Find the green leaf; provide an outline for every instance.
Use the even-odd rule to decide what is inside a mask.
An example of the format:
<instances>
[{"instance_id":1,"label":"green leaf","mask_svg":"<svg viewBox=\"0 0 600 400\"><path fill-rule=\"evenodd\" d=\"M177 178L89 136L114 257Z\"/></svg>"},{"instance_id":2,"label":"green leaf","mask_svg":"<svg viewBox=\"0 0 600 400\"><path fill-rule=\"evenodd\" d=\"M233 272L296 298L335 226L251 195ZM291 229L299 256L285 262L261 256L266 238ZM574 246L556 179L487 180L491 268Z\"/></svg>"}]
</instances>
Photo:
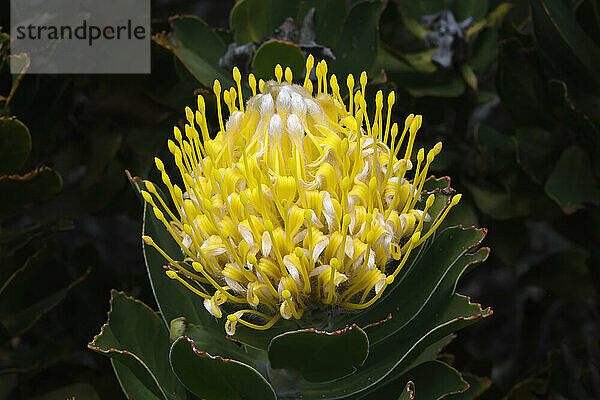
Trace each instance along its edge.
<instances>
[{"instance_id":1,"label":"green leaf","mask_svg":"<svg viewBox=\"0 0 600 400\"><path fill-rule=\"evenodd\" d=\"M31 149L31 136L28 127L17 119L13 118L0 117L0 175L17 173L23 165L29 156Z\"/></svg>"},{"instance_id":2,"label":"green leaf","mask_svg":"<svg viewBox=\"0 0 600 400\"><path fill-rule=\"evenodd\" d=\"M241 0L236 2L231 12L230 19L231 28L235 31L235 41L239 46L251 42L260 42L267 37L273 37L276 29L289 17L296 18L299 0Z\"/></svg>"},{"instance_id":3,"label":"green leaf","mask_svg":"<svg viewBox=\"0 0 600 400\"><path fill-rule=\"evenodd\" d=\"M551 172L559 155L553 148L554 143L556 138L549 132L539 127L517 127L516 132L514 137L516 142L517 154L517 160L523 170L533 182L543 184Z\"/></svg>"},{"instance_id":4,"label":"green leaf","mask_svg":"<svg viewBox=\"0 0 600 400\"><path fill-rule=\"evenodd\" d=\"M534 376L526 378L514 385L506 396L501 400L539 400L545 397L547 391L548 379L544 377Z\"/></svg>"},{"instance_id":5,"label":"green leaf","mask_svg":"<svg viewBox=\"0 0 600 400\"><path fill-rule=\"evenodd\" d=\"M548 178L544 188L547 194L562 208L565 213L570 214L584 207L585 204L600 205L600 190L596 178L593 173L589 157L586 151L577 145L572 145L564 151L554 169Z\"/></svg>"},{"instance_id":6,"label":"green leaf","mask_svg":"<svg viewBox=\"0 0 600 400\"><path fill-rule=\"evenodd\" d=\"M575 134L576 140L580 138L583 140L594 141L598 130L596 125L595 112L592 111L594 106L584 100L581 102L582 96L576 96L580 90L576 84L570 84L570 86L564 81L557 79L550 79L547 83L547 96L546 103L549 108L557 120L570 127ZM582 106L587 108L583 110Z\"/></svg>"},{"instance_id":7,"label":"green leaf","mask_svg":"<svg viewBox=\"0 0 600 400\"><path fill-rule=\"evenodd\" d=\"M577 2L575 12L575 14L578 22L582 28L591 39L594 40L597 45L600 45L600 3L596 0L584 0Z\"/></svg>"},{"instance_id":8,"label":"green leaf","mask_svg":"<svg viewBox=\"0 0 600 400\"><path fill-rule=\"evenodd\" d=\"M524 216L530 213L531 207L531 202L523 198L519 198L517 194L508 193L495 188L482 187L471 184L465 184L469 190L476 205L479 210L495 219L502 220Z\"/></svg>"},{"instance_id":9,"label":"green leaf","mask_svg":"<svg viewBox=\"0 0 600 400\"><path fill-rule=\"evenodd\" d=\"M445 399L454 400L474 400L482 394L490 387L492 383L490 379L484 377L480 377L467 373L463 373L462 378L469 384L469 388L465 392L448 395Z\"/></svg>"},{"instance_id":10,"label":"green leaf","mask_svg":"<svg viewBox=\"0 0 600 400\"><path fill-rule=\"evenodd\" d=\"M575 248L552 253L542 260L530 267L528 271L518 278L521 285L534 285L545 289L558 296L581 303L588 303L593 304L595 299L595 293L593 280L586 265L589 258L589 252L580 248Z\"/></svg>"},{"instance_id":11,"label":"green leaf","mask_svg":"<svg viewBox=\"0 0 600 400\"><path fill-rule=\"evenodd\" d=\"M474 71L482 73L486 71L497 62L498 54L498 31L495 29L485 29L476 38L472 44L470 64Z\"/></svg>"},{"instance_id":12,"label":"green leaf","mask_svg":"<svg viewBox=\"0 0 600 400\"><path fill-rule=\"evenodd\" d=\"M415 388L414 383L410 381L409 381L404 388L400 396L397 400L414 400Z\"/></svg>"},{"instance_id":13,"label":"green leaf","mask_svg":"<svg viewBox=\"0 0 600 400\"><path fill-rule=\"evenodd\" d=\"M375 61L378 51L379 36L378 33L378 25L380 16L385 6L383 1L376 0L372 2L364 1L355 2L352 7L345 21L340 38L333 50L336 60L332 62L331 69L338 75L338 79L344 79L340 82L345 82L345 77L350 73L354 74L356 82L363 70L368 71Z\"/></svg>"},{"instance_id":14,"label":"green leaf","mask_svg":"<svg viewBox=\"0 0 600 400\"><path fill-rule=\"evenodd\" d=\"M485 236L486 230L454 227L447 229L440 233L438 238L423 252L420 259L413 266L408 266L409 270L400 282L387 289L388 293L356 319L356 323L363 326L384 319L391 311L392 317L384 323L374 325L366 329L372 345L394 334L402 328L422 310L437 290L446 291L445 295L449 296L467 263L462 257L471 248L479 244ZM477 259L483 261L488 255L482 252Z\"/></svg>"},{"instance_id":15,"label":"green leaf","mask_svg":"<svg viewBox=\"0 0 600 400\"><path fill-rule=\"evenodd\" d=\"M169 400L174 399L186 399L186 394L169 367L168 359L170 342L168 331L157 314L145 304L114 290L111 293L111 303L108 322L102 327L100 332L87 347L114 360L115 371L125 394L130 398L147 398L150 393L153 398Z\"/></svg>"},{"instance_id":16,"label":"green leaf","mask_svg":"<svg viewBox=\"0 0 600 400\"><path fill-rule=\"evenodd\" d=\"M113 134L105 132L97 132L91 135L91 148L87 158L87 167L85 176L82 180L81 187L87 189L97 186L99 181L106 176L106 170L109 165L114 162L118 152L122 147L122 135L118 134ZM121 171L119 171L119 178L122 177Z\"/></svg>"},{"instance_id":17,"label":"green leaf","mask_svg":"<svg viewBox=\"0 0 600 400\"><path fill-rule=\"evenodd\" d=\"M269 358L272 368L277 369L283 368L300 373L307 381L322 382L332 380L352 373L356 368L364 363L369 351L369 339L363 330L357 326L353 325L334 332L330 332L307 329L287 332L274 338L269 347Z\"/></svg>"},{"instance_id":18,"label":"green leaf","mask_svg":"<svg viewBox=\"0 0 600 400\"><path fill-rule=\"evenodd\" d=\"M306 13L312 8L315 8L314 24L315 34L315 42L326 47L333 47L337 41L347 13L348 2L345 0L331 0L327 1L315 0L305 0L300 3L300 14L298 19L298 23L302 22Z\"/></svg>"},{"instance_id":19,"label":"green leaf","mask_svg":"<svg viewBox=\"0 0 600 400\"><path fill-rule=\"evenodd\" d=\"M512 138L497 131L483 124L477 123L474 129L474 136L476 144L490 170L497 172L504 170L513 166L516 162L516 153L515 142Z\"/></svg>"},{"instance_id":20,"label":"green leaf","mask_svg":"<svg viewBox=\"0 0 600 400\"><path fill-rule=\"evenodd\" d=\"M74 383L48 392L44 394L30 399L31 400L68 400L72 399L91 400L101 400L99 395L90 384L84 383Z\"/></svg>"},{"instance_id":21,"label":"green leaf","mask_svg":"<svg viewBox=\"0 0 600 400\"><path fill-rule=\"evenodd\" d=\"M472 67L467 64L463 64L459 68L462 76L465 81L466 84L474 90L478 90L478 83L477 78L472 68Z\"/></svg>"},{"instance_id":22,"label":"green leaf","mask_svg":"<svg viewBox=\"0 0 600 400\"><path fill-rule=\"evenodd\" d=\"M470 199L464 197L461 199L460 206L453 209L444 220L438 229L438 230L442 231L447 228L454 226L460 225L467 226L480 226L478 215L478 213Z\"/></svg>"},{"instance_id":23,"label":"green leaf","mask_svg":"<svg viewBox=\"0 0 600 400\"><path fill-rule=\"evenodd\" d=\"M503 105L510 111L511 117L525 125L535 125L545 127L554 126L554 120L540 99L544 98L544 88L546 83L540 70L540 62L537 52L531 50L535 48L530 36L515 31L511 37L499 43L499 47L497 83L498 92L502 100Z\"/></svg>"},{"instance_id":24,"label":"green leaf","mask_svg":"<svg viewBox=\"0 0 600 400\"><path fill-rule=\"evenodd\" d=\"M302 381L298 381L296 385L302 392L295 393L293 398L314 399L320 399L325 391L330 398L341 398L362 392L366 393L378 387L386 382L391 381L402 375L413 359L432 344L456 331L492 314L490 310L483 310L477 305L469 303L466 297L454 295L453 300L448 306L448 312L440 317L433 309L427 308L415 318L413 323L408 326L398 334L379 345L371 347L369 355L363 366L352 375L336 380L334 386L330 383L314 383ZM453 313L453 310L456 317L438 325L439 321Z\"/></svg>"},{"instance_id":25,"label":"green leaf","mask_svg":"<svg viewBox=\"0 0 600 400\"><path fill-rule=\"evenodd\" d=\"M47 256L46 247L43 247L28 258L24 265L12 273L0 286L0 323L2 327L4 340L21 335L28 330L47 312L53 308L64 299L69 291L87 277L89 270L79 278L66 286L57 288L55 283L48 280L41 290L30 292L32 287L32 281L47 278L45 273L51 265Z\"/></svg>"},{"instance_id":26,"label":"green leaf","mask_svg":"<svg viewBox=\"0 0 600 400\"><path fill-rule=\"evenodd\" d=\"M4 326L1 321L0 324L0 345L2 345L8 342L12 337L10 333Z\"/></svg>"},{"instance_id":27,"label":"green leaf","mask_svg":"<svg viewBox=\"0 0 600 400\"><path fill-rule=\"evenodd\" d=\"M252 69L257 78L262 78L266 80L274 78L274 69L276 64L280 64L284 69L289 66L297 80L303 74L305 67L305 58L299 46L293 43L274 39L266 42L260 46L257 50L252 63Z\"/></svg>"},{"instance_id":28,"label":"green leaf","mask_svg":"<svg viewBox=\"0 0 600 400\"><path fill-rule=\"evenodd\" d=\"M575 79L579 78L580 82L592 82L600 86L600 78L597 73L597 67L600 63L600 49L585 33L577 21L573 13L562 0L535 0L530 2L534 35L538 47L544 56L563 73Z\"/></svg>"},{"instance_id":29,"label":"green leaf","mask_svg":"<svg viewBox=\"0 0 600 400\"><path fill-rule=\"evenodd\" d=\"M452 77L442 83L438 83L436 80L421 82L419 86L414 86L406 87L407 92L412 96L417 98L424 97L430 97L453 98L461 96L465 92L466 86L464 80L458 77Z\"/></svg>"},{"instance_id":30,"label":"green leaf","mask_svg":"<svg viewBox=\"0 0 600 400\"><path fill-rule=\"evenodd\" d=\"M402 21L406 30L420 40L424 40L426 36L432 32L431 30L426 28L418 21L408 17L402 17Z\"/></svg>"},{"instance_id":31,"label":"green leaf","mask_svg":"<svg viewBox=\"0 0 600 400\"><path fill-rule=\"evenodd\" d=\"M424 73L432 73L437 70L437 66L433 63L432 58L433 54L437 53L437 49L427 49L419 52L411 53L404 54L404 59L417 70Z\"/></svg>"},{"instance_id":32,"label":"green leaf","mask_svg":"<svg viewBox=\"0 0 600 400\"><path fill-rule=\"evenodd\" d=\"M436 50L432 49L412 53L404 54L395 49L387 46L382 42L378 49L376 60L371 68L371 74L379 73L383 69L389 78L398 84L409 86L414 86L414 83L432 75L438 69L431 60L431 56Z\"/></svg>"},{"instance_id":33,"label":"green leaf","mask_svg":"<svg viewBox=\"0 0 600 400\"><path fill-rule=\"evenodd\" d=\"M204 86L212 88L214 80L218 79L226 89L235 84L231 77L224 70L218 66L218 59L226 53L227 48L221 37L217 34L200 18L191 16L173 17L171 21L173 30L172 34L161 33L153 36L154 42L172 52L198 82Z\"/></svg>"},{"instance_id":34,"label":"green leaf","mask_svg":"<svg viewBox=\"0 0 600 400\"><path fill-rule=\"evenodd\" d=\"M490 232L487 238L488 243L494 251L494 255L499 258L501 262L508 267L512 266L521 252L528 242L528 234L527 229L523 220L511 220L494 223L494 227Z\"/></svg>"},{"instance_id":35,"label":"green leaf","mask_svg":"<svg viewBox=\"0 0 600 400\"><path fill-rule=\"evenodd\" d=\"M24 54L12 54L9 56L9 60L11 68L11 72L13 81L10 92L5 101L4 107L8 107L9 104L14 96L19 85L30 66L30 60L29 55L22 53Z\"/></svg>"},{"instance_id":36,"label":"green leaf","mask_svg":"<svg viewBox=\"0 0 600 400\"><path fill-rule=\"evenodd\" d=\"M427 191L427 194L438 191L447 190L450 186L451 182L451 178L447 176L443 176L439 178L434 176L427 179L426 180L423 186L423 191Z\"/></svg>"},{"instance_id":37,"label":"green leaf","mask_svg":"<svg viewBox=\"0 0 600 400\"><path fill-rule=\"evenodd\" d=\"M186 16L176 16L169 19L178 45L185 48L201 57L212 66L218 66L219 58L226 52L227 48L226 44L216 32L204 21L200 18L195 16L188 15Z\"/></svg>"},{"instance_id":38,"label":"green leaf","mask_svg":"<svg viewBox=\"0 0 600 400\"><path fill-rule=\"evenodd\" d=\"M14 211L31 202L42 200L59 192L62 187L62 177L54 170L48 167L41 167L22 176L16 175L0 176L0 192L2 195L0 198L0 214Z\"/></svg>"},{"instance_id":39,"label":"green leaf","mask_svg":"<svg viewBox=\"0 0 600 400\"><path fill-rule=\"evenodd\" d=\"M459 372L450 366L440 361L431 361L422 364L409 371L408 376L414 376L415 387L420 387L419 394L423 399L440 399L448 395L465 391L469 388L469 384L464 380Z\"/></svg>"},{"instance_id":40,"label":"green leaf","mask_svg":"<svg viewBox=\"0 0 600 400\"><path fill-rule=\"evenodd\" d=\"M194 394L207 400L229 399L233 400L252 399L276 399L275 394L271 386L257 370L240 361L210 354L197 347L194 341L184 336L176 340L171 347L170 360L173 371L181 382Z\"/></svg>"},{"instance_id":41,"label":"green leaf","mask_svg":"<svg viewBox=\"0 0 600 400\"><path fill-rule=\"evenodd\" d=\"M164 400L164 396L155 394L150 387L146 385L146 381L144 379L140 379L133 370L128 367L126 363L121 362L115 359L110 359L112 366L122 391L128 396L133 399Z\"/></svg>"},{"instance_id":42,"label":"green leaf","mask_svg":"<svg viewBox=\"0 0 600 400\"><path fill-rule=\"evenodd\" d=\"M483 19L478 22L467 29L466 34L467 41L468 40L482 29L486 27L495 27L500 25L505 16L510 10L514 5L510 3L501 3Z\"/></svg>"},{"instance_id":43,"label":"green leaf","mask_svg":"<svg viewBox=\"0 0 600 400\"><path fill-rule=\"evenodd\" d=\"M185 335L194 342L196 347L211 354L218 355L225 358L235 359L244 363L262 373L264 366L259 364L259 362L266 363L267 355L266 351L252 349L245 346L241 346L234 340L223 335L218 336L195 325L189 325Z\"/></svg>"},{"instance_id":44,"label":"green leaf","mask_svg":"<svg viewBox=\"0 0 600 400\"><path fill-rule=\"evenodd\" d=\"M480 20L484 18L487 12L489 6L488 4L488 0L455 0L451 2L451 8L457 21L461 21L470 17L472 17L476 21Z\"/></svg>"},{"instance_id":45,"label":"green leaf","mask_svg":"<svg viewBox=\"0 0 600 400\"><path fill-rule=\"evenodd\" d=\"M440 399L450 394L464 391L468 389L468 383L463 379L461 374L449 365L439 361L434 360L422 363L408 371L399 378L370 394L364 399L389 399L398 396L398 390L404 382L410 381L414 386L413 390L414 398L418 399ZM407 384L400 396L407 395L410 389Z\"/></svg>"},{"instance_id":46,"label":"green leaf","mask_svg":"<svg viewBox=\"0 0 600 400\"><path fill-rule=\"evenodd\" d=\"M535 191L535 187L531 185L530 181L517 176L518 182L510 187L510 189L494 187L490 185L480 186L469 183L465 183L478 209L484 213L497 220L505 220L513 218L522 217L526 215L536 215L545 216L555 214L556 210L552 201L546 196Z\"/></svg>"},{"instance_id":47,"label":"green leaf","mask_svg":"<svg viewBox=\"0 0 600 400\"><path fill-rule=\"evenodd\" d=\"M415 20L419 20L424 15L433 14L441 11L446 8L444 0L396 0L396 2L401 11L403 15Z\"/></svg>"}]
</instances>

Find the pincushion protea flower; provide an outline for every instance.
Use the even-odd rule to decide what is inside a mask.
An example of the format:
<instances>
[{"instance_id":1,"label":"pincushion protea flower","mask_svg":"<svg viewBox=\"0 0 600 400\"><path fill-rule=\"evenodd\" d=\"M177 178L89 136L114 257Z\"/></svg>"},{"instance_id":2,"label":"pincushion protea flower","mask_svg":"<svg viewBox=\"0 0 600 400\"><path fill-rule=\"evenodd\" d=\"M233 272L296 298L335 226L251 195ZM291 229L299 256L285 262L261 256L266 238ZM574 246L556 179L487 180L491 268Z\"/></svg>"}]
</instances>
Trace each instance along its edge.
<instances>
[{"instance_id":1,"label":"pincushion protea flower","mask_svg":"<svg viewBox=\"0 0 600 400\"><path fill-rule=\"evenodd\" d=\"M377 92L373 120L369 120L365 98L367 75L363 72L356 93L353 75L347 77L348 103L343 102L335 73L329 76L325 60L316 65L317 86L315 91L309 77L315 61L308 56L303 86L293 84L291 70L286 67L285 76L280 65L275 68L276 81L258 81L250 74L248 82L253 95L244 105L240 72L234 67L233 76L237 86L222 93L230 115L224 122L219 81L214 82L220 129L212 139L208 129L203 96L198 96L198 110L186 109L185 135L175 126L173 139L167 143L183 183L183 188L173 184L161 160L155 159L174 207L172 211L151 182L146 181L142 195L181 248L185 259L173 260L150 236L143 236L144 241L162 253L169 264L167 276L178 281L204 300L205 308L218 319L223 315L222 306L227 303L246 307L227 315L226 332L233 336L238 323L259 330L270 328L280 318L301 320L305 312L326 305L350 309L364 309L376 302L401 271L412 251L435 232L451 208L459 202L460 194L453 198L440 218L424 232L423 227L434 200L434 194L419 202L429 167L443 146L439 143L426 153L422 147L417 153L415 166L411 161L416 133L421 125L421 116L408 115L402 129L390 121L395 92L389 92L385 113L382 90Z\"/></svg>"},{"instance_id":2,"label":"pincushion protea flower","mask_svg":"<svg viewBox=\"0 0 600 400\"><path fill-rule=\"evenodd\" d=\"M434 358L455 331L493 313L454 291L461 275L488 256L490 249L478 247L487 230L460 226L438 229L459 198L449 186L449 178L427 177L429 167L441 150L441 144L415 151L415 139L422 117L409 115L401 127L391 121L394 93L388 94L386 108L382 91L376 93L374 112L368 113L365 98L367 75L361 74L357 87L352 76L347 77L348 101L343 101L336 75L329 76L325 62L316 64L316 89L308 78L314 66L309 56L303 85L295 85L290 68L275 67L275 81L257 82L251 74L247 81L253 96L245 103L240 72L234 68L236 86L224 91L216 80L214 88L220 130L214 135L209 132L204 98L199 97L196 112L186 108L187 126L174 129L174 140L167 141L178 173L170 177L162 160L155 159L163 185L129 177L144 200L144 257L161 316L139 302L113 291L109 321L88 347L111 358L122 387L129 398L185 399L188 391L203 399L328 399L435 398L468 389L469 385L456 370ZM224 120L222 100L230 113Z\"/></svg>"}]
</instances>

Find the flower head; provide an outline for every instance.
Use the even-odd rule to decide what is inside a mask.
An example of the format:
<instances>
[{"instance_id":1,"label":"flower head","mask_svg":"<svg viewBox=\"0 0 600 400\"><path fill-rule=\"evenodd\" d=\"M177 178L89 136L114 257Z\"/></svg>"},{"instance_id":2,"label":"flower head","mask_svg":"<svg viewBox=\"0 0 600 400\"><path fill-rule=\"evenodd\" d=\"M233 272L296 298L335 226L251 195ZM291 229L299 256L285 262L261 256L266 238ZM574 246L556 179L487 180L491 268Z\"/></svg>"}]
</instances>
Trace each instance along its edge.
<instances>
[{"instance_id":1,"label":"flower head","mask_svg":"<svg viewBox=\"0 0 600 400\"><path fill-rule=\"evenodd\" d=\"M238 323L257 329L268 329L280 318L300 320L306 311L328 305L351 309L363 309L376 302L402 269L412 251L434 233L452 206L458 203L460 195L455 196L435 223L424 233L423 227L434 199L432 194L424 202L420 197L430 164L441 150L441 142L426 153L423 148L416 153L416 165L411 160L416 133L421 125L421 116L408 115L402 128L390 120L395 93L389 92L385 113L382 91L377 92L373 120L369 119L365 97L367 74L363 72L356 88L353 76L347 76L348 102L343 102L336 75L329 76L324 60L316 65L317 88L308 78L315 63L309 55L303 85L292 84L292 70L275 66L276 81L258 82L251 73L248 80L253 96L244 104L239 70L234 67L233 76L237 86L223 92L217 80L214 85L220 129L212 138L208 130L204 99L198 96L198 110L186 109L187 123L184 134L176 126L168 146L181 176L182 188L172 182L161 160L154 159L169 194L168 199L162 198L153 184L147 181L143 197L182 249L183 261L173 260L151 237L143 236L145 243L154 247L168 260L167 276L180 282L203 299L207 311L221 319L224 303L230 303L237 310L227 316L226 331L232 335ZM229 118L224 121L221 98L228 108Z\"/></svg>"}]
</instances>

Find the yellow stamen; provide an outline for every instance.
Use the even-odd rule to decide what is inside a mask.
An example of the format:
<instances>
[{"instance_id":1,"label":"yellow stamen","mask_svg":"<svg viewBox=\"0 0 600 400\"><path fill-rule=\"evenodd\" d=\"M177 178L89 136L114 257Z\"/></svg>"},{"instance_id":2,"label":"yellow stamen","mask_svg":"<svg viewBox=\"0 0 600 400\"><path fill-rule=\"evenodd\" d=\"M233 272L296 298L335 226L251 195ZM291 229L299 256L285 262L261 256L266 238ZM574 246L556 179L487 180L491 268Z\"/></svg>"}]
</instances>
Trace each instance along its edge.
<instances>
[{"instance_id":1,"label":"yellow stamen","mask_svg":"<svg viewBox=\"0 0 600 400\"><path fill-rule=\"evenodd\" d=\"M280 64L277 64L275 67L275 73L276 79L278 84L281 84L281 82L283 74L282 68Z\"/></svg>"},{"instance_id":2,"label":"yellow stamen","mask_svg":"<svg viewBox=\"0 0 600 400\"><path fill-rule=\"evenodd\" d=\"M213 89L217 102L217 108L218 116L220 131L223 132L225 131L223 120L221 105L221 94L220 96L221 90L221 85L219 81L215 80L214 82Z\"/></svg>"},{"instance_id":3,"label":"yellow stamen","mask_svg":"<svg viewBox=\"0 0 600 400\"><path fill-rule=\"evenodd\" d=\"M187 288L194 293L201 297L206 298L211 298L211 296L197 289L191 285L177 274L176 272L171 270L167 270L166 273L168 277L172 279L177 280L180 282Z\"/></svg>"},{"instance_id":4,"label":"yellow stamen","mask_svg":"<svg viewBox=\"0 0 600 400\"><path fill-rule=\"evenodd\" d=\"M233 68L233 77L237 87L237 91L239 102L239 107L240 111L244 112L244 108L242 91L241 82L241 74L237 66Z\"/></svg>"},{"instance_id":5,"label":"yellow stamen","mask_svg":"<svg viewBox=\"0 0 600 400\"><path fill-rule=\"evenodd\" d=\"M205 305L214 316L227 315L226 330L232 336L238 323L254 329L268 329L280 319L301 319L306 311L326 305L351 309L363 309L376 302L406 264L413 250L434 233L460 196L455 196L426 234L421 233L435 198L432 194L425 202L419 201L430 166L441 149L439 143L425 155L423 148L418 152L414 174L411 159L416 134L421 125L421 116L408 115L399 139L399 127L391 118L396 95L389 92L385 111L383 91L377 91L371 121L368 113L365 93L368 80L366 72L361 73L357 88L353 75L347 76L348 99L344 102L336 74L328 75L327 63L308 56L302 86L294 85L291 67L275 66L275 81L266 82L250 74L247 81L253 96L244 103L240 69L233 68L234 87L223 90L218 80L213 84L220 130L211 137L208 127L204 97L198 96L198 110L186 109L185 138L180 129L174 128L168 147L182 180L182 187L172 183L162 161L156 158L155 163L170 198L164 198L152 183L146 182L141 194L165 229L182 250L184 262L176 261L146 235L143 242L157 250L171 267L166 274L205 300ZM269 310L267 315L253 309L226 312L234 304L244 304ZM267 320L263 326L242 319L246 313ZM385 265L391 258L400 262L391 275L387 275ZM314 68L317 79L314 98L310 75ZM229 111L228 121L224 119L221 100ZM397 159L401 148L405 157ZM207 284L200 288L193 283Z\"/></svg>"},{"instance_id":6,"label":"yellow stamen","mask_svg":"<svg viewBox=\"0 0 600 400\"><path fill-rule=\"evenodd\" d=\"M256 79L254 75L254 74L250 73L248 77L248 81L252 92L252 96L255 96L256 94Z\"/></svg>"}]
</instances>

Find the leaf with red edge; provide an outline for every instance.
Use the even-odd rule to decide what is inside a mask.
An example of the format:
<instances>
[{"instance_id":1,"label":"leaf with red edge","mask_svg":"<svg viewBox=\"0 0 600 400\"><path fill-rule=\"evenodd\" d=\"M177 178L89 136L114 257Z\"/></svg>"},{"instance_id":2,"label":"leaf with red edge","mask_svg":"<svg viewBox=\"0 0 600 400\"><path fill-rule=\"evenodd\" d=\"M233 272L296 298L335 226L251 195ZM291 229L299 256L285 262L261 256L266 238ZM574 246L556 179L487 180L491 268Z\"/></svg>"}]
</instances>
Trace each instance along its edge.
<instances>
[{"instance_id":1,"label":"leaf with red edge","mask_svg":"<svg viewBox=\"0 0 600 400\"><path fill-rule=\"evenodd\" d=\"M168 358L170 341L168 331L157 313L141 302L125 295L124 293L113 290L111 294L110 309L107 323L102 326L101 331L87 347L110 358L123 390L128 397L134 399L162 399L167 400L186 399L186 393L169 367Z\"/></svg>"},{"instance_id":2,"label":"leaf with red edge","mask_svg":"<svg viewBox=\"0 0 600 400\"><path fill-rule=\"evenodd\" d=\"M399 399L440 399L449 395L451 396L456 393L461 393L468 389L469 385L458 371L446 364L436 360L432 360L420 364L409 371L401 377L386 385L382 385L378 389L362 399L366 400L370 400L394 398L399 395ZM400 394L398 391L408 379L408 382Z\"/></svg>"},{"instance_id":3,"label":"leaf with red edge","mask_svg":"<svg viewBox=\"0 0 600 400\"><path fill-rule=\"evenodd\" d=\"M466 263L461 258L468 250L478 245L484 238L487 230L458 227L445 229L428 248L424 250L421 257L408 271L402 280L390 288L384 296L357 319L358 324L365 325L384 318L391 312L393 317L387 323L369 328L367 332L372 342L376 342L392 335L402 328L421 311L430 300L440 298L439 304L443 304L446 300L445 296L451 295L457 281L464 269ZM480 256L483 260L487 257L487 253Z\"/></svg>"},{"instance_id":4,"label":"leaf with red edge","mask_svg":"<svg viewBox=\"0 0 600 400\"><path fill-rule=\"evenodd\" d=\"M309 381L320 382L332 380L349 374L355 371L357 367L363 364L368 354L369 348L368 338L364 331L356 325L352 325L338 331L330 332L311 329L304 329L285 333L274 338L271 342L269 348L269 358L272 368L276 369L283 368L297 372Z\"/></svg>"},{"instance_id":5,"label":"leaf with red edge","mask_svg":"<svg viewBox=\"0 0 600 400\"><path fill-rule=\"evenodd\" d=\"M415 387L413 382L409 381L405 386L398 400L414 400L415 392Z\"/></svg>"},{"instance_id":6,"label":"leaf with red edge","mask_svg":"<svg viewBox=\"0 0 600 400\"><path fill-rule=\"evenodd\" d=\"M228 399L232 400L255 399L275 400L275 392L265 378L254 368L240 361L210 354L198 348L193 340L186 336L182 336L173 343L169 357L173 371L179 380L194 394L206 400L215 400Z\"/></svg>"},{"instance_id":7,"label":"leaf with red edge","mask_svg":"<svg viewBox=\"0 0 600 400\"><path fill-rule=\"evenodd\" d=\"M60 174L54 170L48 167L42 167L23 175L14 175L0 176L0 193L3 193L0 197L0 213L12 212L33 201L38 201L55 194L61 190L62 186L62 178Z\"/></svg>"}]
</instances>

